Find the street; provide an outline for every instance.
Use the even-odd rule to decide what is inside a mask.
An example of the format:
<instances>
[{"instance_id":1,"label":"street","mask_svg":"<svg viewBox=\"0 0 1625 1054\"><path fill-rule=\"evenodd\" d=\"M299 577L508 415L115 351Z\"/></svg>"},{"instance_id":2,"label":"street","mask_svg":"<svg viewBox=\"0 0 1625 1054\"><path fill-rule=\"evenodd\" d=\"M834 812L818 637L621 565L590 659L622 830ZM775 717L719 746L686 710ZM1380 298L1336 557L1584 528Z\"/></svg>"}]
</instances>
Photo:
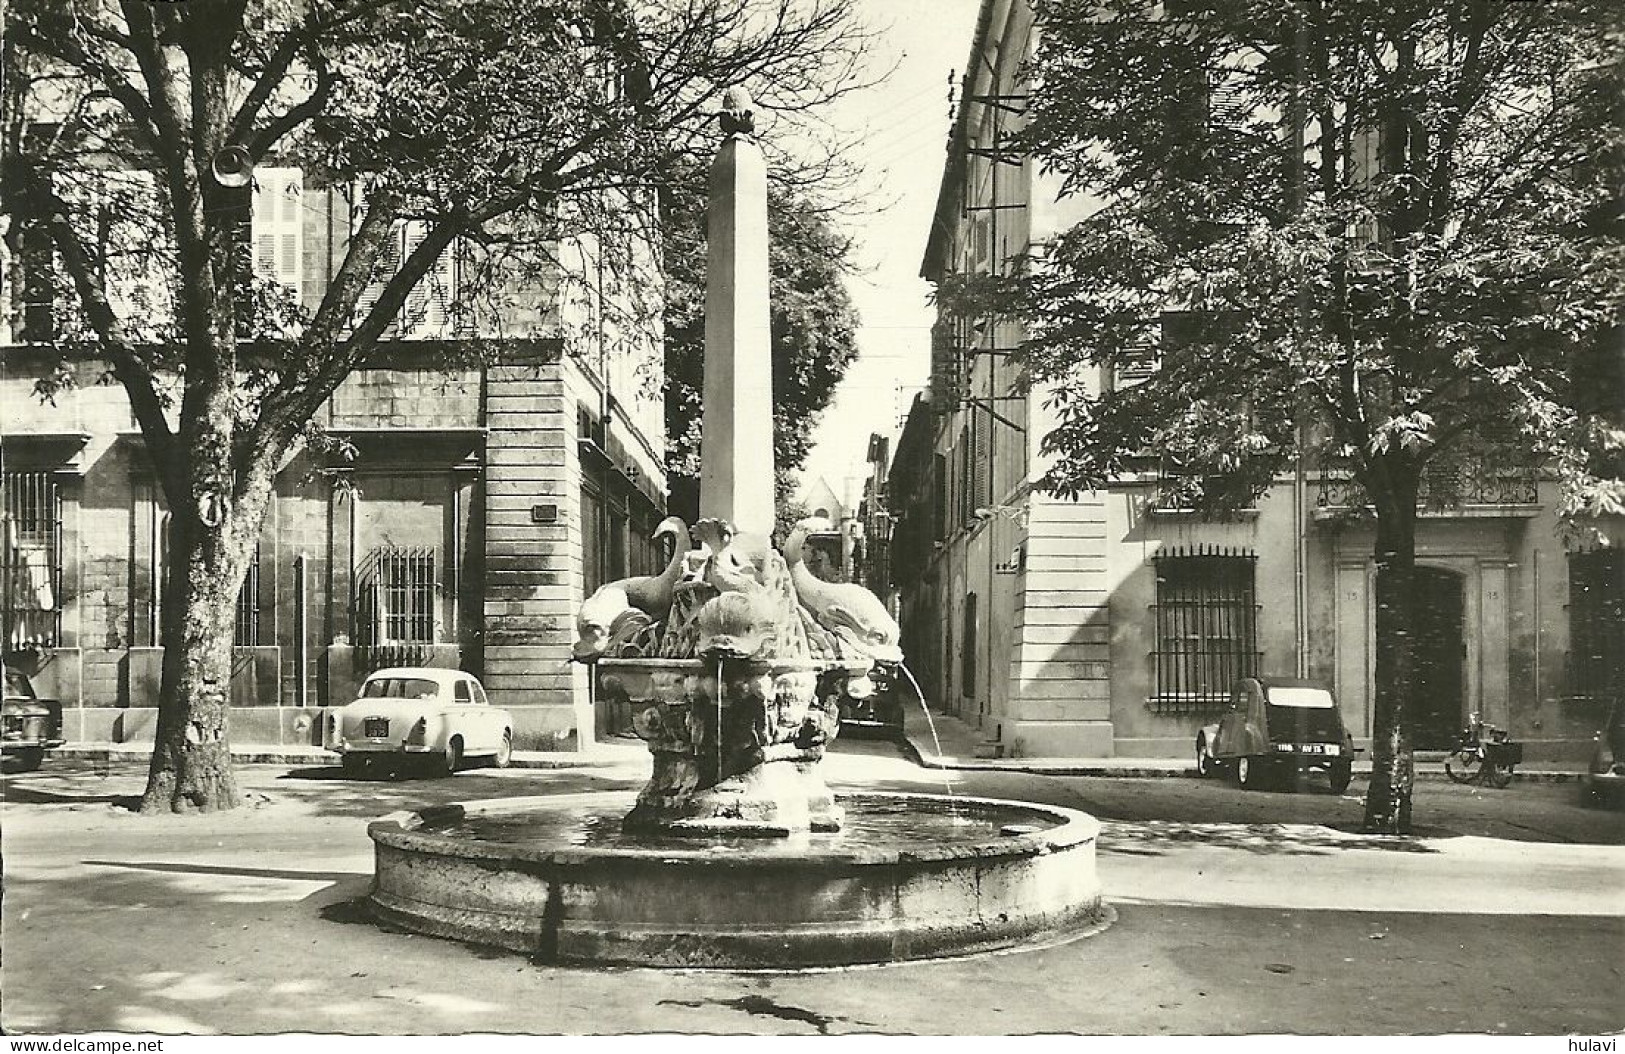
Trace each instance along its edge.
<instances>
[{"instance_id":1,"label":"street","mask_svg":"<svg viewBox=\"0 0 1625 1054\"><path fill-rule=\"evenodd\" d=\"M1357 791L1252 792L1196 779L1112 779L920 770L889 741L842 740L826 765L836 788L907 790L1035 800L1084 808L1104 820L1098 865L1117 920L1101 934L1053 947L913 965L777 974L542 967L513 955L376 929L362 912L373 860L365 822L400 807L489 797L638 787L648 764L640 748L616 749L612 763L590 769L467 771L449 779L344 780L336 767L247 765L238 770L248 805L230 814L141 818L126 811L144 776L142 765L53 759L40 772L5 778L6 1031L59 1031L452 1033L470 1031L582 1034L675 1031L734 1033L1437 1033L1597 1033L1618 1030L1625 933L1625 815L1580 807L1573 783L1519 783L1504 792L1429 782L1418 789L1419 837L1375 840L1350 834L1360 815Z\"/></svg>"}]
</instances>

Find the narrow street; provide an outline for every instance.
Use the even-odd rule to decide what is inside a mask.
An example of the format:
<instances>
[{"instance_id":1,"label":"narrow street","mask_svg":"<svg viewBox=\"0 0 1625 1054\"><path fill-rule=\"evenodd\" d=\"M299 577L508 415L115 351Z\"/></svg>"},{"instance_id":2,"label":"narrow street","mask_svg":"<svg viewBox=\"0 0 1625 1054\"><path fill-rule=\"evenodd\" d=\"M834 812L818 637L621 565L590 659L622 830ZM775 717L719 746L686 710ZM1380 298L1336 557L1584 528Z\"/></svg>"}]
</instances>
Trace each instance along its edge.
<instances>
[{"instance_id":1,"label":"narrow street","mask_svg":"<svg viewBox=\"0 0 1625 1054\"><path fill-rule=\"evenodd\" d=\"M36 773L5 778L7 1031L404 1032L1032 1033L1597 1033L1616 1030L1625 932L1625 816L1579 806L1573 784L1530 782L1499 793L1428 782L1417 805L1424 832L1414 839L1366 839L1349 833L1359 816L1358 792L1251 792L1195 779L1110 779L998 773L945 773L917 768L891 742L843 739L827 764L836 787L1029 799L1084 808L1104 820L1097 864L1118 918L1102 934L1058 946L949 961L792 974L576 969L536 965L518 956L376 929L357 903L370 886L372 855L365 822L400 807L502 796L637 788L648 765L637 749L592 770L469 770L449 779L345 780L336 767L242 766L247 807L230 814L185 818L134 817L126 808L144 778L140 765L57 760Z\"/></svg>"}]
</instances>

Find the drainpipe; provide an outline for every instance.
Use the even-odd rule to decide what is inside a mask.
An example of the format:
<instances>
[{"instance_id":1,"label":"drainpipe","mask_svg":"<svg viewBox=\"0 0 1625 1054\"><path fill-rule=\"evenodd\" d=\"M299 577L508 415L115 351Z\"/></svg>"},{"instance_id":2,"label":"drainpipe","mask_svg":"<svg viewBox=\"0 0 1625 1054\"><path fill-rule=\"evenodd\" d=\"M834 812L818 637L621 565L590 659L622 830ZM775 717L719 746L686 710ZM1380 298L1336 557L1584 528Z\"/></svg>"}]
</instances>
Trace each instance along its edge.
<instances>
[{"instance_id":1,"label":"drainpipe","mask_svg":"<svg viewBox=\"0 0 1625 1054\"><path fill-rule=\"evenodd\" d=\"M1294 542L1294 610L1295 674L1302 679L1309 674L1307 650L1308 641L1306 568L1307 558L1306 477L1304 460L1305 430L1300 421L1297 431L1297 447L1295 459L1293 492Z\"/></svg>"}]
</instances>

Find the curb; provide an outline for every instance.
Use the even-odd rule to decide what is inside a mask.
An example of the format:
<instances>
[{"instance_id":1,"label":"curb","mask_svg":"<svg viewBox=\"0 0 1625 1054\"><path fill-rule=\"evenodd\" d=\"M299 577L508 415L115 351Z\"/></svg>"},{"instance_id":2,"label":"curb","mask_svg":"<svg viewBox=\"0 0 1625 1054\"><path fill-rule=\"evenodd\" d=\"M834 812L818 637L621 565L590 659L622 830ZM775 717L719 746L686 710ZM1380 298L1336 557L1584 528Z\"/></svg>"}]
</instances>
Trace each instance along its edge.
<instances>
[{"instance_id":1,"label":"curb","mask_svg":"<svg viewBox=\"0 0 1625 1054\"><path fill-rule=\"evenodd\" d=\"M1102 763L1085 759L1071 760L1047 759L946 759L922 749L911 737L905 736L900 739L913 762L924 768L942 770L988 772L1016 772L1034 775L1122 778L1180 778L1201 779L1193 765ZM1582 775L1579 771L1522 770L1514 772L1512 781L1530 783L1562 783L1578 781ZM1418 782L1451 782L1443 769L1418 768L1414 776ZM1355 779L1368 779L1371 771L1370 762L1356 764L1353 771Z\"/></svg>"},{"instance_id":2,"label":"curb","mask_svg":"<svg viewBox=\"0 0 1625 1054\"><path fill-rule=\"evenodd\" d=\"M246 748L230 750L233 763L243 764L309 765L338 767L339 756L325 751L320 752ZM518 769L549 770L588 768L609 768L619 764L618 759L588 756L539 754L534 752L523 753L515 752L509 766ZM66 747L50 750L46 756L96 761L144 761L151 757L151 748L146 745L132 749L124 747Z\"/></svg>"}]
</instances>

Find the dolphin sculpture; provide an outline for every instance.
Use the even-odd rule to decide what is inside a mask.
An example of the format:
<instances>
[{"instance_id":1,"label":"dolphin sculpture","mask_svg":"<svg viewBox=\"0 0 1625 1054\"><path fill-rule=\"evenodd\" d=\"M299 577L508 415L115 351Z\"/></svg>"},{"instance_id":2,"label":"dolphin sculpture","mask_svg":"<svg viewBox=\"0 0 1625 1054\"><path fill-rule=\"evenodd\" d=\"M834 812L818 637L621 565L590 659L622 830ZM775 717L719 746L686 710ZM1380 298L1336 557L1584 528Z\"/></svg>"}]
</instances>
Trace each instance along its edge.
<instances>
[{"instance_id":1,"label":"dolphin sculpture","mask_svg":"<svg viewBox=\"0 0 1625 1054\"><path fill-rule=\"evenodd\" d=\"M762 580L768 557L768 540L753 535L736 533L730 524L718 519L704 519L695 526L695 535L711 553L702 578L718 595L706 601L696 614L695 624L698 631L697 654L723 657L746 658L759 656L774 640L778 611L769 589Z\"/></svg>"},{"instance_id":2,"label":"dolphin sculpture","mask_svg":"<svg viewBox=\"0 0 1625 1054\"><path fill-rule=\"evenodd\" d=\"M795 526L786 542L783 551L798 599L811 613L815 622L849 646L876 661L900 663L903 658L899 645L900 629L883 604L871 591L856 583L830 583L817 578L804 563L803 552L806 539L810 531L806 523Z\"/></svg>"},{"instance_id":3,"label":"dolphin sculpture","mask_svg":"<svg viewBox=\"0 0 1625 1054\"><path fill-rule=\"evenodd\" d=\"M627 620L623 616L630 611L642 612L644 624L664 619L670 611L674 588L683 570L689 527L680 517L672 516L661 521L650 537L655 539L669 534L676 539L671 559L663 572L654 576L635 576L607 583L594 592L582 605L578 615L578 638L572 652L575 661L591 662L603 655L619 627L625 626Z\"/></svg>"}]
</instances>

